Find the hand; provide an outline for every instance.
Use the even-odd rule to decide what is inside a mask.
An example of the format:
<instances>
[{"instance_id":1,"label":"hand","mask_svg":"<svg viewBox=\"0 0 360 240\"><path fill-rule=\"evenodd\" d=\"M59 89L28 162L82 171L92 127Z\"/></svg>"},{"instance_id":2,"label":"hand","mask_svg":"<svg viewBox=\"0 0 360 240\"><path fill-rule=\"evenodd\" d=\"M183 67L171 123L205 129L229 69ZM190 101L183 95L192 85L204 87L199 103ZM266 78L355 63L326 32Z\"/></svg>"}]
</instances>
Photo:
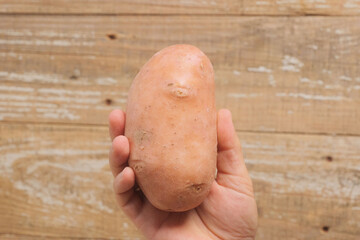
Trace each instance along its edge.
<instances>
[{"instance_id":1,"label":"hand","mask_svg":"<svg viewBox=\"0 0 360 240\"><path fill-rule=\"evenodd\" d=\"M212 186L208 196L201 205L194 209L181 213L172 213L161 211L152 206L149 201L134 190L135 178L134 171L127 164L129 153L129 140L124 135L125 113L120 110L114 110L109 117L110 126L109 130L112 141L112 145L109 156L110 167L114 177L114 189L117 201L121 208L148 239L156 240L211 239L241 240L246 239L254 239L257 226L257 210L254 198L252 183L245 165L239 140L236 135L229 110L220 110L218 114L218 121L217 132L218 136L217 177Z\"/></svg>"}]
</instances>

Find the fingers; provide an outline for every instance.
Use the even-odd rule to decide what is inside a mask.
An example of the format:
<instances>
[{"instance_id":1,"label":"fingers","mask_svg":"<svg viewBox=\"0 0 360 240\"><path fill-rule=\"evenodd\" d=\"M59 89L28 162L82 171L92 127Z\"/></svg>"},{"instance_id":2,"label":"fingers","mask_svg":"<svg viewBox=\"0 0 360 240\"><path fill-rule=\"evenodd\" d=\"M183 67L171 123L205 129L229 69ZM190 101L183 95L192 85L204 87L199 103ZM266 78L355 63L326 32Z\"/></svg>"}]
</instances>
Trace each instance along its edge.
<instances>
[{"instance_id":1,"label":"fingers","mask_svg":"<svg viewBox=\"0 0 360 240\"><path fill-rule=\"evenodd\" d=\"M221 185L249 194L253 193L252 192L252 187L251 180L247 171L243 157L240 142L237 136L232 120L231 112L226 109L221 109L218 114L218 147L217 170L218 168L217 182Z\"/></svg>"},{"instance_id":2,"label":"fingers","mask_svg":"<svg viewBox=\"0 0 360 240\"><path fill-rule=\"evenodd\" d=\"M128 139L124 136L121 135L114 138L112 145L110 149L109 158L109 162L110 168L115 178L125 167L127 164L128 159L129 155L129 143Z\"/></svg>"},{"instance_id":3,"label":"fingers","mask_svg":"<svg viewBox=\"0 0 360 240\"><path fill-rule=\"evenodd\" d=\"M114 191L116 195L116 199L118 203L122 208L125 213L126 213L133 221L142 209L142 201L139 196L139 195L134 192L135 176L134 171L130 167L126 167L130 152L128 139L124 136L125 120L125 113L120 110L115 110L110 113L109 118L109 134L112 141L112 145L110 149L109 158L109 162L111 170L115 178L113 183Z\"/></svg>"},{"instance_id":4,"label":"fingers","mask_svg":"<svg viewBox=\"0 0 360 240\"><path fill-rule=\"evenodd\" d=\"M122 135L124 134L125 122L125 114L122 110L116 109L111 112L109 116L109 133L112 141L116 136Z\"/></svg>"},{"instance_id":5,"label":"fingers","mask_svg":"<svg viewBox=\"0 0 360 240\"><path fill-rule=\"evenodd\" d=\"M218 114L218 125L217 129L218 141L218 161L217 165L219 173L220 172L234 174L239 174L241 169L245 167L244 161L243 161L240 143L233 125L231 113L228 109L221 109Z\"/></svg>"},{"instance_id":6,"label":"fingers","mask_svg":"<svg viewBox=\"0 0 360 240\"><path fill-rule=\"evenodd\" d=\"M134 193L135 176L134 171L129 167L125 167L122 172L121 172L115 177L113 187L114 187L114 191L116 195L116 199L118 203L126 214L127 214L133 221L142 209L142 202L138 194Z\"/></svg>"}]
</instances>

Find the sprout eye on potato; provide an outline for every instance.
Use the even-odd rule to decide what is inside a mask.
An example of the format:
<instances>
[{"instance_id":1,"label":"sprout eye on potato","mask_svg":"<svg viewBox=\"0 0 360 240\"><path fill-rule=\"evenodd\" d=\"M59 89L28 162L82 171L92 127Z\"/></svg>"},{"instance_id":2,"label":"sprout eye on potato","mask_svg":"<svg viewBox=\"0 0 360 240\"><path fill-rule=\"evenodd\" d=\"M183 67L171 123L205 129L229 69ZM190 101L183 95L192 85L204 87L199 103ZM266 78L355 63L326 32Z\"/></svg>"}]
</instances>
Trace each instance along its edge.
<instances>
[{"instance_id":1,"label":"sprout eye on potato","mask_svg":"<svg viewBox=\"0 0 360 240\"><path fill-rule=\"evenodd\" d=\"M142 68L135 78L130 88L127 106L125 133L130 143L130 149L129 166L134 169L137 182L147 199L158 209L176 212L185 211L197 207L206 197L215 178L217 150L217 141L214 74L212 64L205 54L196 47L189 45L175 45L164 48L154 55Z\"/></svg>"}]
</instances>

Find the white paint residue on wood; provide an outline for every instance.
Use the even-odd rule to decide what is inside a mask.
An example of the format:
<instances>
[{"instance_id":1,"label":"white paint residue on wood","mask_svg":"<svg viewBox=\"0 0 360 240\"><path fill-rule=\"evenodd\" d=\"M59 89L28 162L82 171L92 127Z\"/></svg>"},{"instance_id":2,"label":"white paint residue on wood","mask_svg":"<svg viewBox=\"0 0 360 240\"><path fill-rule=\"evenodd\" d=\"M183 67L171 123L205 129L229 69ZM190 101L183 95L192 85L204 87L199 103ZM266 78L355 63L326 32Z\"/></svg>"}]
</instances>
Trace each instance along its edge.
<instances>
[{"instance_id":1,"label":"white paint residue on wood","mask_svg":"<svg viewBox=\"0 0 360 240\"><path fill-rule=\"evenodd\" d=\"M309 45L308 47L316 51L317 49L318 51L318 46L314 44L313 45Z\"/></svg>"},{"instance_id":2,"label":"white paint residue on wood","mask_svg":"<svg viewBox=\"0 0 360 240\"><path fill-rule=\"evenodd\" d=\"M296 58L291 56L285 55L282 61L283 65L281 68L283 71L296 72L300 72L300 69L304 66L303 62Z\"/></svg>"},{"instance_id":3,"label":"white paint residue on wood","mask_svg":"<svg viewBox=\"0 0 360 240\"><path fill-rule=\"evenodd\" d=\"M2 158L2 161L0 161L0 169L3 171L8 173L13 171L12 169L12 165L18 160L22 159L26 157L30 154L34 154L35 151L33 150L24 150L20 152L8 152L4 154L1 154Z\"/></svg>"},{"instance_id":4,"label":"white paint residue on wood","mask_svg":"<svg viewBox=\"0 0 360 240\"><path fill-rule=\"evenodd\" d=\"M325 83L321 80L311 80L307 78L303 77L301 77L300 80L301 83L307 83L311 85L322 85Z\"/></svg>"},{"instance_id":5,"label":"white paint residue on wood","mask_svg":"<svg viewBox=\"0 0 360 240\"><path fill-rule=\"evenodd\" d=\"M38 161L36 162L32 165L27 168L27 174L31 174L39 168L43 167L48 168L48 167L55 168L70 172L83 172L88 173L93 172L97 172L105 166L107 166L107 161L101 160L81 159L75 163L70 164L68 163L64 163L50 162L46 160L42 161Z\"/></svg>"},{"instance_id":6,"label":"white paint residue on wood","mask_svg":"<svg viewBox=\"0 0 360 240\"><path fill-rule=\"evenodd\" d=\"M327 69L322 69L322 73L328 74L332 74L332 71Z\"/></svg>"},{"instance_id":7,"label":"white paint residue on wood","mask_svg":"<svg viewBox=\"0 0 360 240\"><path fill-rule=\"evenodd\" d=\"M52 197L50 193L48 188L44 189L43 183L38 180L34 179L26 179L26 183L20 180L15 182L13 186L17 189L25 192L28 196L33 197L40 199L43 203L51 205L58 205L63 206L63 201L62 201L57 198Z\"/></svg>"},{"instance_id":8,"label":"white paint residue on wood","mask_svg":"<svg viewBox=\"0 0 360 240\"><path fill-rule=\"evenodd\" d=\"M261 94L253 93L249 94L237 93L230 93L226 96L233 98L254 98L260 96L261 96Z\"/></svg>"},{"instance_id":9,"label":"white paint residue on wood","mask_svg":"<svg viewBox=\"0 0 360 240\"><path fill-rule=\"evenodd\" d=\"M31 109L29 108L23 108L19 107L15 109L11 107L0 107L0 112L11 112L26 113L31 111Z\"/></svg>"},{"instance_id":10,"label":"white paint residue on wood","mask_svg":"<svg viewBox=\"0 0 360 240\"><path fill-rule=\"evenodd\" d=\"M270 2L266 1L256 1L256 5L270 5Z\"/></svg>"},{"instance_id":11,"label":"white paint residue on wood","mask_svg":"<svg viewBox=\"0 0 360 240\"><path fill-rule=\"evenodd\" d=\"M276 4L280 5L287 4L295 4L299 3L299 0L276 0Z\"/></svg>"},{"instance_id":12,"label":"white paint residue on wood","mask_svg":"<svg viewBox=\"0 0 360 240\"><path fill-rule=\"evenodd\" d=\"M274 145L264 144L263 142L259 141L255 142L251 141L252 142L247 142L246 140L242 140L241 143L243 148L246 149L256 149L256 151L262 150L266 150L268 154L270 149L274 154L279 154L279 152L284 152L286 149L287 148L283 145ZM287 151L286 153L288 153Z\"/></svg>"},{"instance_id":13,"label":"white paint residue on wood","mask_svg":"<svg viewBox=\"0 0 360 240\"><path fill-rule=\"evenodd\" d=\"M342 86L338 84L334 85L325 85L325 89L338 89L342 88Z\"/></svg>"},{"instance_id":14,"label":"white paint residue on wood","mask_svg":"<svg viewBox=\"0 0 360 240\"><path fill-rule=\"evenodd\" d=\"M323 197L335 197L339 196L349 197L353 201L359 197L360 197L360 187L355 185L356 190L354 195L354 185L351 174L340 176L340 178L338 174L330 174L326 171L317 171L315 175L313 172L304 173L304 172L299 173L294 171L289 170L285 173L263 172L251 172L250 174L254 182L255 181L264 181L269 184L276 188L276 192L283 193L289 193L289 189L291 189L291 192L297 193L310 192L315 195L320 195Z\"/></svg>"},{"instance_id":15,"label":"white paint residue on wood","mask_svg":"<svg viewBox=\"0 0 360 240\"><path fill-rule=\"evenodd\" d=\"M302 166L306 165L307 164L311 164L313 166L322 166L321 162L311 161L311 163L307 162L308 163L304 164L304 162L300 161L289 161L270 159L254 159L249 157L248 159L247 157L247 163L250 164L258 166L260 165L279 166ZM267 152L266 152L267 154L269 153ZM274 155L276 155L275 153Z\"/></svg>"},{"instance_id":16,"label":"white paint residue on wood","mask_svg":"<svg viewBox=\"0 0 360 240\"><path fill-rule=\"evenodd\" d=\"M98 104L102 100L98 98L84 97L76 97L76 95L73 96L40 96L36 97L36 100L38 100L46 102L56 102L69 103L90 104Z\"/></svg>"},{"instance_id":17,"label":"white paint residue on wood","mask_svg":"<svg viewBox=\"0 0 360 240\"><path fill-rule=\"evenodd\" d=\"M38 31L33 34L36 36L48 37L52 38L56 37L65 38L70 38L75 39L86 38L90 36L91 38L94 34L92 31L88 36L87 34L83 34L72 32L57 32L48 30L46 31Z\"/></svg>"},{"instance_id":18,"label":"white paint residue on wood","mask_svg":"<svg viewBox=\"0 0 360 240\"><path fill-rule=\"evenodd\" d=\"M20 95L22 94L18 95L14 95L14 93L8 93L10 94L3 93L1 94L0 95L0 99L4 100L8 100L9 102L9 100L22 101L27 101L29 100L28 96Z\"/></svg>"},{"instance_id":19,"label":"white paint residue on wood","mask_svg":"<svg viewBox=\"0 0 360 240\"><path fill-rule=\"evenodd\" d=\"M287 97L298 98L302 98L308 100L327 101L338 101L344 100L348 99L342 96L330 96L318 95L314 95L302 93L276 93L276 96L279 97Z\"/></svg>"},{"instance_id":20,"label":"white paint residue on wood","mask_svg":"<svg viewBox=\"0 0 360 240\"><path fill-rule=\"evenodd\" d=\"M92 56L85 56L86 59L91 59L92 60L96 59L96 56L90 55Z\"/></svg>"},{"instance_id":21,"label":"white paint residue on wood","mask_svg":"<svg viewBox=\"0 0 360 240\"><path fill-rule=\"evenodd\" d=\"M29 107L27 108L34 107L52 108L54 108L58 106L58 105L53 103L49 103L33 102L17 102L13 101L9 102L1 102L0 100L0 105L7 106L24 107Z\"/></svg>"},{"instance_id":22,"label":"white paint residue on wood","mask_svg":"<svg viewBox=\"0 0 360 240\"><path fill-rule=\"evenodd\" d=\"M250 67L246 69L250 72L265 73L271 73L272 71L272 70L267 68L263 66L258 66L260 67Z\"/></svg>"},{"instance_id":23,"label":"white paint residue on wood","mask_svg":"<svg viewBox=\"0 0 360 240\"><path fill-rule=\"evenodd\" d=\"M211 0L210 5L216 6L217 4L217 2L216 1L212 1Z\"/></svg>"},{"instance_id":24,"label":"white paint residue on wood","mask_svg":"<svg viewBox=\"0 0 360 240\"><path fill-rule=\"evenodd\" d=\"M24 191L31 199L35 197L40 200L45 204L50 205L55 205L65 207L67 210L72 211L77 208L77 202L80 201L83 203L90 205L92 210L99 210L111 214L115 211L104 204L101 199L97 199L95 196L96 189L83 192L79 195L80 194L73 194L67 193L61 196L58 195L62 186L59 185L53 182L51 183L43 183L36 179L32 178L27 178L25 182L19 180L14 183L14 187L19 190ZM61 198L62 198L68 201L61 200Z\"/></svg>"},{"instance_id":25,"label":"white paint residue on wood","mask_svg":"<svg viewBox=\"0 0 360 240\"><path fill-rule=\"evenodd\" d=\"M349 92L353 90L360 90L360 86L358 85L355 86L346 88L348 89L346 90Z\"/></svg>"},{"instance_id":26,"label":"white paint residue on wood","mask_svg":"<svg viewBox=\"0 0 360 240\"><path fill-rule=\"evenodd\" d=\"M268 78L269 85L274 86L272 87L276 86L276 82L273 75L271 73Z\"/></svg>"},{"instance_id":27,"label":"white paint residue on wood","mask_svg":"<svg viewBox=\"0 0 360 240\"><path fill-rule=\"evenodd\" d=\"M347 81L352 81L352 78L347 76L342 75L341 77L340 75L340 80Z\"/></svg>"},{"instance_id":28,"label":"white paint residue on wood","mask_svg":"<svg viewBox=\"0 0 360 240\"><path fill-rule=\"evenodd\" d=\"M111 214L115 211L104 204L101 200L96 198L94 192L94 191L90 192L82 193L86 196L83 196L83 200L84 200L86 204L88 204L92 206L94 206L98 209L102 211L104 211L110 214Z\"/></svg>"},{"instance_id":29,"label":"white paint residue on wood","mask_svg":"<svg viewBox=\"0 0 360 240\"><path fill-rule=\"evenodd\" d=\"M15 37L24 36L31 36L34 34L29 30L25 29L21 30L5 29L0 29L0 34L2 34L8 36L17 36Z\"/></svg>"},{"instance_id":30,"label":"white paint residue on wood","mask_svg":"<svg viewBox=\"0 0 360 240\"><path fill-rule=\"evenodd\" d=\"M98 78L96 79L96 83L100 85L116 85L117 81L116 79L109 77L101 77L103 78Z\"/></svg>"},{"instance_id":31,"label":"white paint residue on wood","mask_svg":"<svg viewBox=\"0 0 360 240\"><path fill-rule=\"evenodd\" d=\"M66 119L71 120L71 121L80 119L80 115L76 115L72 112L65 108L45 109L41 108L37 108L36 111L36 117L40 119L44 118L49 119L59 120L60 119Z\"/></svg>"},{"instance_id":32,"label":"white paint residue on wood","mask_svg":"<svg viewBox=\"0 0 360 240\"><path fill-rule=\"evenodd\" d=\"M0 44L9 45L27 45L46 46L58 46L62 47L77 46L93 46L96 45L92 42L79 41L79 42L74 41L62 40L27 40L15 39L11 40L7 39L0 39Z\"/></svg>"},{"instance_id":33,"label":"white paint residue on wood","mask_svg":"<svg viewBox=\"0 0 360 240\"><path fill-rule=\"evenodd\" d=\"M95 174L99 174L108 166L108 162L107 158L108 150L103 150L56 148L46 146L50 141L44 140L45 147L40 149L35 149L41 139L24 137L23 144L26 144L26 148L34 150L26 150L16 151L18 143L11 144L11 139L8 140L8 144L1 146L0 151L6 151L2 154L4 161L0 161L0 173L13 179L13 187L23 192L28 195L28 201L37 203L40 200L43 204L61 206L64 210L71 211L78 208L83 208L84 203L90 205L92 211L101 211L105 213L111 214L115 211L103 203L102 199L98 198L96 186L102 189L105 183L96 181L89 177L85 178L85 182L80 173ZM38 176L45 172L47 177L50 170L50 174L66 171L76 173L73 178L74 182L70 182L66 184L90 184L93 188L78 192L63 192L64 185L62 184L63 180L55 178L55 181L41 181ZM38 160L27 165L24 171L15 164L24 162L24 158L29 161L33 160L35 156ZM52 161L40 159L47 159L47 156L56 156L60 158L57 162L55 157ZM77 159L70 162L61 159L72 159ZM18 174L20 170L23 177L19 178ZM36 142L36 146L32 145Z\"/></svg>"},{"instance_id":34,"label":"white paint residue on wood","mask_svg":"<svg viewBox=\"0 0 360 240\"><path fill-rule=\"evenodd\" d=\"M13 118L23 118L24 116L24 114L20 113L0 113L0 120L4 120L8 118L10 119ZM0 96L1 98L1 94Z\"/></svg>"},{"instance_id":35,"label":"white paint residue on wood","mask_svg":"<svg viewBox=\"0 0 360 240\"><path fill-rule=\"evenodd\" d=\"M92 91L74 90L57 89L51 88L40 88L39 90L38 88L38 92L44 94L50 94L62 96L66 95L77 96L101 96L101 92L99 91Z\"/></svg>"},{"instance_id":36,"label":"white paint residue on wood","mask_svg":"<svg viewBox=\"0 0 360 240\"><path fill-rule=\"evenodd\" d=\"M30 87L25 87L9 86L1 86L0 84L0 91L13 92L15 91L18 92L30 93L34 92L34 89ZM0 75L1 77L1 73L0 71Z\"/></svg>"},{"instance_id":37,"label":"white paint residue on wood","mask_svg":"<svg viewBox=\"0 0 360 240\"><path fill-rule=\"evenodd\" d=\"M0 34L7 35L7 36L24 37L34 37L39 36L49 38L56 38L54 37L62 38L66 38L75 39L93 37L94 35L94 31L89 34L82 34L75 32L62 32L60 31L58 32L50 30L35 31L31 31L27 29L20 30L6 29L0 29Z\"/></svg>"},{"instance_id":38,"label":"white paint residue on wood","mask_svg":"<svg viewBox=\"0 0 360 240\"><path fill-rule=\"evenodd\" d=\"M344 34L344 30L342 29L336 29L335 32L335 34L339 35Z\"/></svg>"},{"instance_id":39,"label":"white paint residue on wood","mask_svg":"<svg viewBox=\"0 0 360 240\"><path fill-rule=\"evenodd\" d=\"M306 3L326 3L326 0L305 0Z\"/></svg>"},{"instance_id":40,"label":"white paint residue on wood","mask_svg":"<svg viewBox=\"0 0 360 240\"><path fill-rule=\"evenodd\" d=\"M344 8L352 9L356 9L360 8L360 1L356 0L347 0L343 6L344 6Z\"/></svg>"},{"instance_id":41,"label":"white paint residue on wood","mask_svg":"<svg viewBox=\"0 0 360 240\"><path fill-rule=\"evenodd\" d=\"M233 74L237 76L238 76L242 73L240 71L234 70L233 69Z\"/></svg>"},{"instance_id":42,"label":"white paint residue on wood","mask_svg":"<svg viewBox=\"0 0 360 240\"><path fill-rule=\"evenodd\" d=\"M19 56L18 53L10 52L0 52L0 56L3 57L10 57L17 58Z\"/></svg>"},{"instance_id":43,"label":"white paint residue on wood","mask_svg":"<svg viewBox=\"0 0 360 240\"><path fill-rule=\"evenodd\" d=\"M315 8L322 9L332 8L331 7L330 5L322 4L315 4Z\"/></svg>"},{"instance_id":44,"label":"white paint residue on wood","mask_svg":"<svg viewBox=\"0 0 360 240\"><path fill-rule=\"evenodd\" d=\"M26 82L38 82L36 81L47 83L58 83L64 80L60 75L54 74L40 74L35 72L31 72L17 73L0 71L0 78L4 78L8 80L16 80Z\"/></svg>"}]
</instances>

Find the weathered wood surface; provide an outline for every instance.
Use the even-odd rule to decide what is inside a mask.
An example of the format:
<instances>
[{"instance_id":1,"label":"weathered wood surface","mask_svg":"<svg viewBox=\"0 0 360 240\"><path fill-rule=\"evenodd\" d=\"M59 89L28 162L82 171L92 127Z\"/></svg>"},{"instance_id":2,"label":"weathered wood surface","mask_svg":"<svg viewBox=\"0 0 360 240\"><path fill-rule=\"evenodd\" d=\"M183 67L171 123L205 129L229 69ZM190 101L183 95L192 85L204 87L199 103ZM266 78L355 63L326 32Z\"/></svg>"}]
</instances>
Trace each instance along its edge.
<instances>
[{"instance_id":1,"label":"weathered wood surface","mask_svg":"<svg viewBox=\"0 0 360 240\"><path fill-rule=\"evenodd\" d=\"M107 134L107 115L115 107L125 108L128 88L137 71L154 52L170 44L187 43L197 45L211 58L216 72L217 106L231 109L243 145L247 165L254 183L260 218L257 240L357 240L360 235L360 6L360 0L189 0L183 1L71 0L0 0L0 239L144 239L116 205L111 188L112 177L107 164L109 141Z\"/></svg>"},{"instance_id":2,"label":"weathered wood surface","mask_svg":"<svg viewBox=\"0 0 360 240\"><path fill-rule=\"evenodd\" d=\"M36 239L40 237L68 239L84 238L89 239L144 239L116 206L111 186L112 177L109 170L107 157L109 144L107 127L36 124L0 123L0 224L0 239ZM253 179L259 211L260 223L257 239L294 239L298 240L319 239L356 240L360 233L360 137L254 133L239 132L246 158L246 163ZM321 230L328 226L328 231Z\"/></svg>"},{"instance_id":3,"label":"weathered wood surface","mask_svg":"<svg viewBox=\"0 0 360 240\"><path fill-rule=\"evenodd\" d=\"M225 14L248 15L360 15L360 0L204 0L200 1L196 0L188 0L184 1L174 0L158 0L154 1L144 0L78 0L58 0L54 1L44 0L0 0L0 13L33 14Z\"/></svg>"},{"instance_id":4,"label":"weathered wood surface","mask_svg":"<svg viewBox=\"0 0 360 240\"><path fill-rule=\"evenodd\" d=\"M124 107L126 102L126 94L132 80L138 70L154 52L168 45L182 42L197 45L209 55L215 67L217 88L217 106L230 108L233 113L237 130L251 131L313 133L359 135L360 131L359 117L360 109L360 17L297 17L293 18L281 17L274 18L258 17L203 17L185 16L179 17L139 16L85 16L80 19L76 16L0 16L0 118L4 121L78 123L85 124L107 124L107 113L114 107Z\"/></svg>"}]
</instances>

